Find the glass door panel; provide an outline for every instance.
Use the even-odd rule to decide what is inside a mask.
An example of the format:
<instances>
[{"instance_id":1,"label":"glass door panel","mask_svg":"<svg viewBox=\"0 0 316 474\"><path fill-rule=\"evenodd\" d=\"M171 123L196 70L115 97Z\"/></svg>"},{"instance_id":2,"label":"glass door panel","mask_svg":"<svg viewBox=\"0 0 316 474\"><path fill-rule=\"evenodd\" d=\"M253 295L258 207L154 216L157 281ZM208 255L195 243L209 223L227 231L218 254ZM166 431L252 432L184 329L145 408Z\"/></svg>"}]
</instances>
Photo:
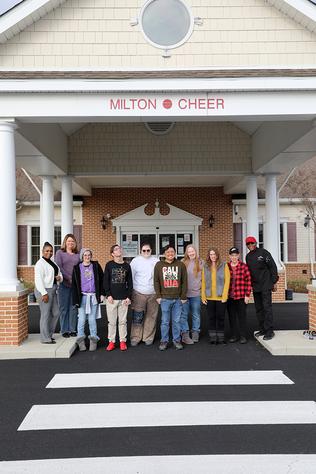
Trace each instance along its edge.
<instances>
[{"instance_id":1,"label":"glass door panel","mask_svg":"<svg viewBox=\"0 0 316 474\"><path fill-rule=\"evenodd\" d=\"M192 233L177 233L177 247L176 249L178 258L183 257L187 246L193 243L193 237Z\"/></svg>"},{"instance_id":2,"label":"glass door panel","mask_svg":"<svg viewBox=\"0 0 316 474\"><path fill-rule=\"evenodd\" d=\"M143 243L149 243L152 249L152 255L156 255L157 254L156 249L156 234L140 234L140 249Z\"/></svg>"},{"instance_id":3,"label":"glass door panel","mask_svg":"<svg viewBox=\"0 0 316 474\"><path fill-rule=\"evenodd\" d=\"M175 234L173 233L166 233L162 234L159 234L159 256L163 256L164 252L164 248L168 245L173 245L171 246L175 247Z\"/></svg>"}]
</instances>

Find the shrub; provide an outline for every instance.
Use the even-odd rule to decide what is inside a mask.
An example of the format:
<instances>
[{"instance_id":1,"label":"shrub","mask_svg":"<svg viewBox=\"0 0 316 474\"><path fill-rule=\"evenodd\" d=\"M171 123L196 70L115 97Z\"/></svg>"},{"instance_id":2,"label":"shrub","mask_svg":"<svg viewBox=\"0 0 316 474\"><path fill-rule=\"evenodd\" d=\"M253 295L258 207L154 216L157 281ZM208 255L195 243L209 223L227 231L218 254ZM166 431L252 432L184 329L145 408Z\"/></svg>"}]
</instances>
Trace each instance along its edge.
<instances>
[{"instance_id":1,"label":"shrub","mask_svg":"<svg viewBox=\"0 0 316 474\"><path fill-rule=\"evenodd\" d=\"M296 279L298 280L289 280L287 281L287 285L288 289L292 289L294 291L292 292L301 293L307 293L308 291L306 287L307 284L306 280L300 279Z\"/></svg>"}]
</instances>

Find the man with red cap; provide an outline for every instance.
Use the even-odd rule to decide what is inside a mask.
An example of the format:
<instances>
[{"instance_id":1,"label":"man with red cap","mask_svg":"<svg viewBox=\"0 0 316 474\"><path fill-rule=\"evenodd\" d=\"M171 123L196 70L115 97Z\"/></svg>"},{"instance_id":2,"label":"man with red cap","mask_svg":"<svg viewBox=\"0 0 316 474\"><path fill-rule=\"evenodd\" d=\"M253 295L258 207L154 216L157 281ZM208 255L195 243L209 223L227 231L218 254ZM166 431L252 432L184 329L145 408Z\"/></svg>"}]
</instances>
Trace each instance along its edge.
<instances>
[{"instance_id":1,"label":"man with red cap","mask_svg":"<svg viewBox=\"0 0 316 474\"><path fill-rule=\"evenodd\" d=\"M278 276L277 267L271 254L266 249L257 247L257 243L256 238L252 236L248 236L245 241L247 247L249 251L246 257L246 262L250 270L256 314L259 322L259 331L255 333L255 336L263 336L263 340L269 340L274 337L273 324L272 301L272 291L276 291L276 284L279 278Z\"/></svg>"}]
</instances>

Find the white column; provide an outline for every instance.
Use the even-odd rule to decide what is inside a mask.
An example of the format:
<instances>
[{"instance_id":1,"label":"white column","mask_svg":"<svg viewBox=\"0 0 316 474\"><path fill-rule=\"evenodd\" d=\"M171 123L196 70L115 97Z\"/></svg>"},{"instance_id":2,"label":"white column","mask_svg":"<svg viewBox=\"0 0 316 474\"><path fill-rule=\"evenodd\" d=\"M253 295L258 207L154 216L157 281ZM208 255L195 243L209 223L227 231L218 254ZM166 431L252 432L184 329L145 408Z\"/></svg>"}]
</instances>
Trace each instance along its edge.
<instances>
[{"instance_id":1,"label":"white column","mask_svg":"<svg viewBox=\"0 0 316 474\"><path fill-rule=\"evenodd\" d=\"M72 178L69 176L62 176L62 187L61 210L61 235L63 240L65 235L69 233L73 233L73 205L72 182Z\"/></svg>"},{"instance_id":2,"label":"white column","mask_svg":"<svg viewBox=\"0 0 316 474\"><path fill-rule=\"evenodd\" d=\"M264 231L264 247L270 252L274 259L278 267L278 268L282 268L280 261L279 254L279 215L278 208L279 204L278 199L277 184L276 180L277 174L265 174L265 182L266 186L265 193L265 211L266 219Z\"/></svg>"},{"instance_id":3,"label":"white column","mask_svg":"<svg viewBox=\"0 0 316 474\"><path fill-rule=\"evenodd\" d=\"M5 257L3 263L0 267L0 293L18 291L23 288L17 277L17 239L16 216L16 180L14 130L16 127L14 123L4 121L0 123L0 154L1 174L0 197L0 212L2 225L2 229L0 233L0 247L2 252Z\"/></svg>"},{"instance_id":4,"label":"white column","mask_svg":"<svg viewBox=\"0 0 316 474\"><path fill-rule=\"evenodd\" d=\"M247 177L246 198L247 208L247 235L253 236L258 240L258 234L259 230L258 225L258 206L257 183L257 179L255 175L251 175Z\"/></svg>"},{"instance_id":5,"label":"white column","mask_svg":"<svg viewBox=\"0 0 316 474\"><path fill-rule=\"evenodd\" d=\"M54 246L54 199L53 180L53 176L42 176L42 189L41 212L40 221L42 226L41 231L41 247L46 241Z\"/></svg>"}]
</instances>

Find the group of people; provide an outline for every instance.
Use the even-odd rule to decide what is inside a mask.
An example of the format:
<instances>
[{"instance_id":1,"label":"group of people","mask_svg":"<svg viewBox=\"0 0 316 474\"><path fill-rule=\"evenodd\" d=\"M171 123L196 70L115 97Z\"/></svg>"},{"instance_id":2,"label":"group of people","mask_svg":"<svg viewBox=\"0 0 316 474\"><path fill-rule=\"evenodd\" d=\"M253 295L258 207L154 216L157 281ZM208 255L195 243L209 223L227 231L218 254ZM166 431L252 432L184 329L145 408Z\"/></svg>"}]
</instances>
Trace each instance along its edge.
<instances>
[{"instance_id":1,"label":"group of people","mask_svg":"<svg viewBox=\"0 0 316 474\"><path fill-rule=\"evenodd\" d=\"M143 342L148 346L153 344L156 332L159 306L161 310L160 337L159 351L168 349L170 328L175 349L183 349L183 345L190 345L199 342L201 322L201 303L205 305L209 327L208 334L210 344L226 344L224 329L226 309L228 313L231 334L228 342L234 343L238 341L242 344L247 343L247 329L246 310L252 290L260 330L255 334L269 340L273 337L272 293L276 288L278 277L276 265L269 251L258 247L256 239L251 236L246 238L246 245L249 251L245 263L241 260L238 248L231 247L228 262L222 260L217 249L212 247L208 250L205 262L200 258L195 247L190 244L186 246L184 258L180 261L176 257L176 250L171 244L164 247L164 257L161 261L153 255L150 243L142 242L139 254L129 263L124 261L121 245L115 244L110 249L111 260L107 262L103 271L99 263L92 259L92 250L85 248L79 252L74 234L67 234L53 261L53 246L47 242L43 245L42 256L35 265L35 292L40 308L40 337L43 344L55 344L54 333L59 318L62 337L75 337L80 351L87 350L85 327L88 320L89 332L89 351L96 350L99 339L96 320L101 317L100 304L105 300L108 325L108 342L105 350L110 351L116 349L117 327L120 351L127 351L127 317L130 304L132 318L129 344L134 347Z\"/></svg>"}]
</instances>

